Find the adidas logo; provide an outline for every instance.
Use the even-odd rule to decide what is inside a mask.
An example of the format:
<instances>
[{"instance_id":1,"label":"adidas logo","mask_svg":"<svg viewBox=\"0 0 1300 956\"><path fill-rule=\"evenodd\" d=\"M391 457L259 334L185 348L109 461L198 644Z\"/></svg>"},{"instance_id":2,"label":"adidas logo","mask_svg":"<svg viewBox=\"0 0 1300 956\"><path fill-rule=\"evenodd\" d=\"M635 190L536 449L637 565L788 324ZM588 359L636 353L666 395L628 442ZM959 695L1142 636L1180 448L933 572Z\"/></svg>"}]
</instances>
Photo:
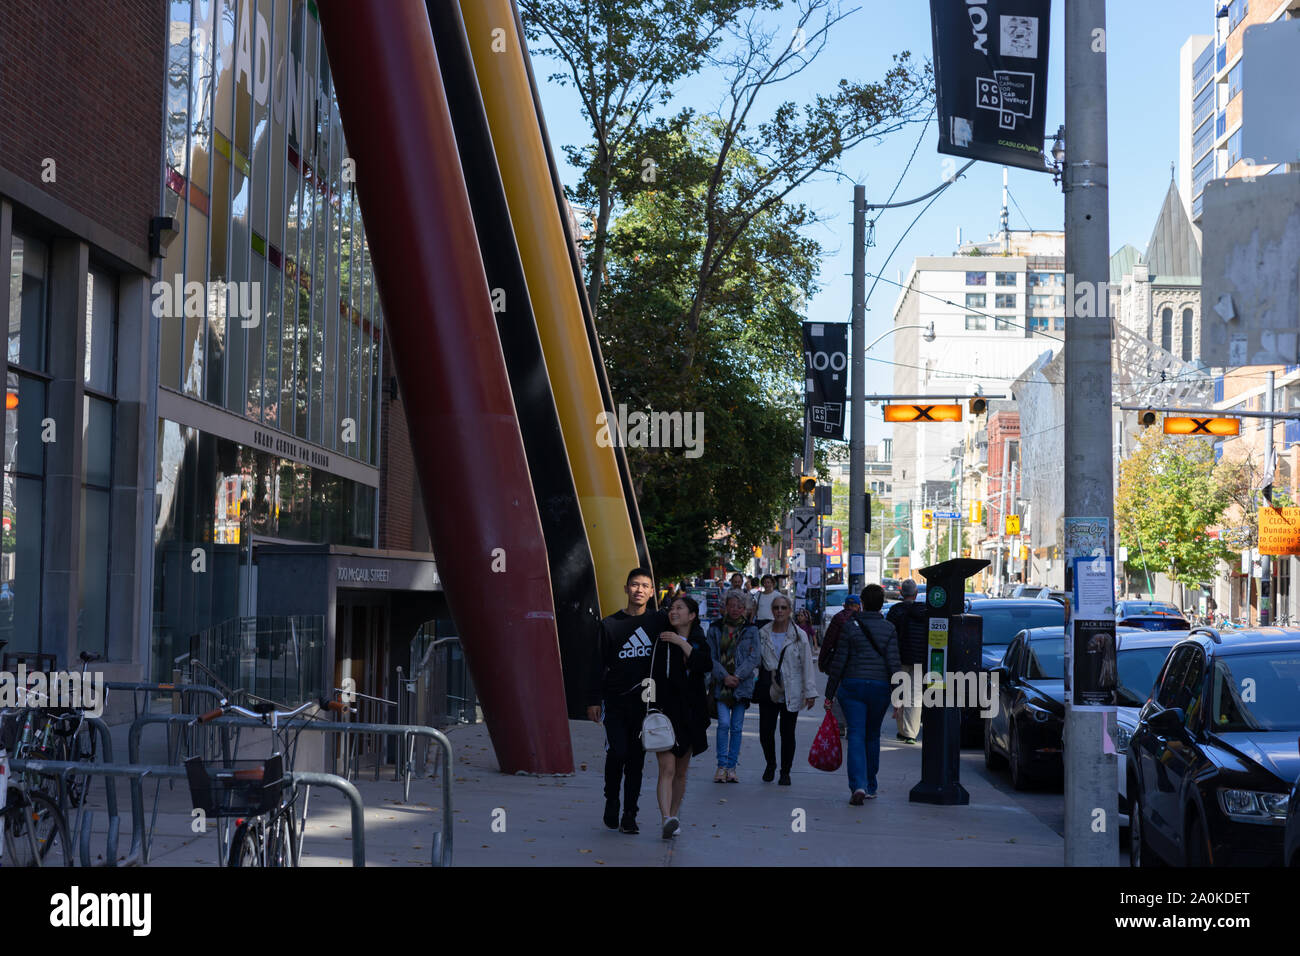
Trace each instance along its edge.
<instances>
[{"instance_id":1,"label":"adidas logo","mask_svg":"<svg viewBox=\"0 0 1300 956\"><path fill-rule=\"evenodd\" d=\"M617 656L621 659L635 658L648 656L651 651L652 643L642 628L638 628L627 640Z\"/></svg>"}]
</instances>

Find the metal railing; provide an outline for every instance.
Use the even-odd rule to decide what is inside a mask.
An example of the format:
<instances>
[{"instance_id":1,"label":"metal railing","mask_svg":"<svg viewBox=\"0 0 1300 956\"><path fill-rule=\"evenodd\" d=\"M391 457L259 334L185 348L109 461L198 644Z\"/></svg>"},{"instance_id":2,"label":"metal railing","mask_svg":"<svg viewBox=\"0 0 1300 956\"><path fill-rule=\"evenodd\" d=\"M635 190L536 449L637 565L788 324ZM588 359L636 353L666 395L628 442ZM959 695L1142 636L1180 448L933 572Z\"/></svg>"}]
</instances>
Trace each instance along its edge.
<instances>
[{"instance_id":1,"label":"metal railing","mask_svg":"<svg viewBox=\"0 0 1300 956\"><path fill-rule=\"evenodd\" d=\"M191 636L188 655L182 655L176 661L188 660L192 676L202 673L206 681L219 687L242 688L254 696L281 702L291 707L321 696L325 639L324 617L320 615L235 617Z\"/></svg>"}]
</instances>

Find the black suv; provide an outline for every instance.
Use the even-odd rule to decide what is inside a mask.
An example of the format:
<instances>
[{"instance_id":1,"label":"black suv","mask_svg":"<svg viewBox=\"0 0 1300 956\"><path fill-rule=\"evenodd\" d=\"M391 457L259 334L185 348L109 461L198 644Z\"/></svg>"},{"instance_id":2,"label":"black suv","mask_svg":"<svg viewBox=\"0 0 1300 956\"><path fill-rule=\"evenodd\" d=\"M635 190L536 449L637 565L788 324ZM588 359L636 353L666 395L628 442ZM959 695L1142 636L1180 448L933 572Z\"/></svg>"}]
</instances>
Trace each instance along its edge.
<instances>
[{"instance_id":1,"label":"black suv","mask_svg":"<svg viewBox=\"0 0 1300 956\"><path fill-rule=\"evenodd\" d=\"M1131 860L1134 866L1150 865L1157 859L1180 865L1280 865L1283 861L1283 835L1289 794L1300 770L1300 628L1260 627L1223 633L1202 626L1174 646L1140 715L1128 747L1127 768L1132 821Z\"/></svg>"}]
</instances>

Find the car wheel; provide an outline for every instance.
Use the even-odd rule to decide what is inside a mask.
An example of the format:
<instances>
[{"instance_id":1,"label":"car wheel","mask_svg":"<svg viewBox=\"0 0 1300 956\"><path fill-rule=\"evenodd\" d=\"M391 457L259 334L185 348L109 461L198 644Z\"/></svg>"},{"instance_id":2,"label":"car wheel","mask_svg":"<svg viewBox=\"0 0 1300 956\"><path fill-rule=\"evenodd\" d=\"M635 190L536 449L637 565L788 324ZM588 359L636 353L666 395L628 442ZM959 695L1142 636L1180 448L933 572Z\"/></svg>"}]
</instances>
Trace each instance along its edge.
<instances>
[{"instance_id":1,"label":"car wheel","mask_svg":"<svg viewBox=\"0 0 1300 956\"><path fill-rule=\"evenodd\" d=\"M1208 867L1213 865L1203 821L1199 814L1194 811L1188 827L1185 851L1186 865L1190 867Z\"/></svg>"},{"instance_id":2,"label":"car wheel","mask_svg":"<svg viewBox=\"0 0 1300 956\"><path fill-rule=\"evenodd\" d=\"M1028 789L1031 783L1025 766L1026 762L1022 751L1015 719L1011 718L1010 723L1009 758L1012 787L1016 790L1021 791Z\"/></svg>"},{"instance_id":3,"label":"car wheel","mask_svg":"<svg viewBox=\"0 0 1300 956\"><path fill-rule=\"evenodd\" d=\"M991 719L985 719L983 723L984 733L984 752L986 768L990 770L1000 770L1006 766L1006 761L1004 757L995 751L992 739Z\"/></svg>"}]
</instances>

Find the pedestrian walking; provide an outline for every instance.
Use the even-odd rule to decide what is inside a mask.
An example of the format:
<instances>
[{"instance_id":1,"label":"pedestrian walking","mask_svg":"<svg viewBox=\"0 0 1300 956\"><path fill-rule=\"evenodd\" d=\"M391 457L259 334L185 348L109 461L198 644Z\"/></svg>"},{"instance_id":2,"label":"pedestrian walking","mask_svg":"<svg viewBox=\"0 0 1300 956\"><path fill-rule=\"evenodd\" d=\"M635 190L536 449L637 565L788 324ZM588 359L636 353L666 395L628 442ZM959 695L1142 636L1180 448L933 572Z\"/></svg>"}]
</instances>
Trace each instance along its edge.
<instances>
[{"instance_id":1,"label":"pedestrian walking","mask_svg":"<svg viewBox=\"0 0 1300 956\"><path fill-rule=\"evenodd\" d=\"M790 774L796 750L795 731L799 710L812 708L818 695L813 651L807 635L791 621L791 602L785 595L780 595L771 603L775 619L760 629L761 675L762 688L756 687L755 698L758 702L760 721L760 742L766 761L766 767L762 780L771 783L776 773L776 730L779 722L781 740L779 785L791 786Z\"/></svg>"},{"instance_id":2,"label":"pedestrian walking","mask_svg":"<svg viewBox=\"0 0 1300 956\"><path fill-rule=\"evenodd\" d=\"M903 668L909 675L913 664L926 664L928 622L925 606L916 601L918 589L915 580L907 579L900 583L900 601L890 608L886 618L894 627L899 641L899 656ZM911 690L903 705L895 709L895 718L898 726L897 739L914 746L921 729L921 688L909 679L903 686Z\"/></svg>"},{"instance_id":3,"label":"pedestrian walking","mask_svg":"<svg viewBox=\"0 0 1300 956\"><path fill-rule=\"evenodd\" d=\"M880 728L890 703L890 677L901 669L897 636L893 627L880 613L884 598L883 589L873 583L862 590L863 611L846 619L842 627L827 674L825 706L829 711L834 700L839 697L848 723L846 764L851 794L850 803L856 806L877 795L880 752Z\"/></svg>"},{"instance_id":4,"label":"pedestrian walking","mask_svg":"<svg viewBox=\"0 0 1300 956\"><path fill-rule=\"evenodd\" d=\"M824 673L828 671L844 621L861 610L861 604L859 596L851 594L846 596L843 608L832 617L822 641L817 661L819 669ZM833 701L831 710L835 717L842 738L847 732L847 721L839 701Z\"/></svg>"},{"instance_id":5,"label":"pedestrian walking","mask_svg":"<svg viewBox=\"0 0 1300 956\"><path fill-rule=\"evenodd\" d=\"M647 612L648 603L655 590L652 575L646 569L637 568L629 572L625 585L627 607L601 620L597 644L597 659L592 669L594 680L588 699L588 717L604 724L607 738L605 773L605 810L603 819L606 826L631 835L639 832L636 821L645 755L640 739L641 726L646 714L646 706L641 697L642 683L650 674L650 656L654 643L654 636L670 629L667 614L662 611ZM620 818L620 783L623 791L622 813Z\"/></svg>"},{"instance_id":6,"label":"pedestrian walking","mask_svg":"<svg viewBox=\"0 0 1300 956\"><path fill-rule=\"evenodd\" d=\"M651 675L654 681L655 705L670 719L677 743L671 750L659 752L657 794L661 817L662 836L668 840L680 830L679 815L691 758L706 751L709 719L706 709L706 681L712 670L712 660L699 619L699 605L691 596L683 595L673 600L667 613L671 629L658 635L656 647L652 651Z\"/></svg>"},{"instance_id":7,"label":"pedestrian walking","mask_svg":"<svg viewBox=\"0 0 1300 956\"><path fill-rule=\"evenodd\" d=\"M813 624L811 615L807 608L800 608L795 615L795 623L805 632L815 655L819 650L819 645Z\"/></svg>"},{"instance_id":8,"label":"pedestrian walking","mask_svg":"<svg viewBox=\"0 0 1300 956\"><path fill-rule=\"evenodd\" d=\"M717 708L717 769L714 782L739 782L736 770L741 747L745 711L753 697L756 672L760 659L758 630L745 620L744 600L738 593L728 593L723 618L710 624L706 639L712 660L712 689Z\"/></svg>"},{"instance_id":9,"label":"pedestrian walking","mask_svg":"<svg viewBox=\"0 0 1300 956\"><path fill-rule=\"evenodd\" d=\"M754 618L754 625L760 629L774 619L772 612L772 604L777 598L782 596L780 592L775 589L775 578L770 575L764 575L762 579L762 588L756 599L756 608Z\"/></svg>"}]
</instances>

